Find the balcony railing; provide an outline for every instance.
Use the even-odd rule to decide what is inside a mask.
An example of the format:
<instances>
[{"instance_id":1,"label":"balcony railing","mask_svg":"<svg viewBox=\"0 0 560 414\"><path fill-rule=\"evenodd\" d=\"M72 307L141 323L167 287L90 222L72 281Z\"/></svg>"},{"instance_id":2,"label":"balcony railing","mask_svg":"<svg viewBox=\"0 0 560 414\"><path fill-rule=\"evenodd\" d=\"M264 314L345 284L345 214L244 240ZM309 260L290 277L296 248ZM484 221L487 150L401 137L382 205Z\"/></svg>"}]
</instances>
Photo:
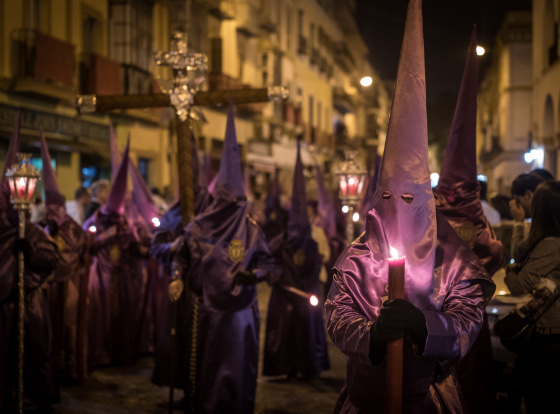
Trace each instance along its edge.
<instances>
[{"instance_id":1,"label":"balcony railing","mask_svg":"<svg viewBox=\"0 0 560 414\"><path fill-rule=\"evenodd\" d=\"M315 65L318 66L320 62L320 57L319 52L317 48L312 48L311 53L311 57L310 61L311 65Z\"/></svg>"},{"instance_id":2,"label":"balcony railing","mask_svg":"<svg viewBox=\"0 0 560 414\"><path fill-rule=\"evenodd\" d=\"M74 84L75 60L74 46L69 43L47 35L35 30L29 29L21 29L13 32L12 39L14 46L12 49L14 66L14 73L16 78L30 78L55 84L55 85L72 88Z\"/></svg>"},{"instance_id":3,"label":"balcony railing","mask_svg":"<svg viewBox=\"0 0 560 414\"><path fill-rule=\"evenodd\" d=\"M304 37L303 36L299 36L298 41L298 54L303 55L307 55L307 39Z\"/></svg>"}]
</instances>

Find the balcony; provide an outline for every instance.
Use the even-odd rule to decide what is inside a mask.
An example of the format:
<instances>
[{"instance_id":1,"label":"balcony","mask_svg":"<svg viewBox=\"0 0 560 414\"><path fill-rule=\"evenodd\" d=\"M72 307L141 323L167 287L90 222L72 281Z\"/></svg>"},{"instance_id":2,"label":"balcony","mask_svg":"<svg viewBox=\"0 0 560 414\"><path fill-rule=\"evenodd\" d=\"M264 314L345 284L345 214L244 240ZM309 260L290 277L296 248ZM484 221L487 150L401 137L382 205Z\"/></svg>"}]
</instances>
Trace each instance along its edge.
<instances>
[{"instance_id":1,"label":"balcony","mask_svg":"<svg viewBox=\"0 0 560 414\"><path fill-rule=\"evenodd\" d=\"M551 66L558 61L558 46L556 43L548 48L548 65Z\"/></svg>"},{"instance_id":2,"label":"balcony","mask_svg":"<svg viewBox=\"0 0 560 414\"><path fill-rule=\"evenodd\" d=\"M346 93L342 87L333 87L333 105L340 113L345 114L350 113L355 111L355 107L353 102L350 96Z\"/></svg>"},{"instance_id":3,"label":"balcony","mask_svg":"<svg viewBox=\"0 0 560 414\"><path fill-rule=\"evenodd\" d=\"M310 64L312 65L319 66L320 61L320 57L319 52L317 48L312 48L311 51L311 55Z\"/></svg>"},{"instance_id":4,"label":"balcony","mask_svg":"<svg viewBox=\"0 0 560 414\"><path fill-rule=\"evenodd\" d=\"M353 67L355 67L355 62L348 49L345 42L337 42L334 46L334 60L345 72L350 73Z\"/></svg>"},{"instance_id":5,"label":"balcony","mask_svg":"<svg viewBox=\"0 0 560 414\"><path fill-rule=\"evenodd\" d=\"M75 93L74 86L75 60L74 46L69 43L44 34L36 30L23 29L15 31L12 35L12 57L14 77L16 81L14 87L15 91L41 94L61 99L68 99L72 101Z\"/></svg>"},{"instance_id":6,"label":"balcony","mask_svg":"<svg viewBox=\"0 0 560 414\"><path fill-rule=\"evenodd\" d=\"M322 73L327 73L328 66L326 57L322 56L319 59L319 72Z\"/></svg>"},{"instance_id":7,"label":"balcony","mask_svg":"<svg viewBox=\"0 0 560 414\"><path fill-rule=\"evenodd\" d=\"M121 65L120 63L96 54L91 54L80 61L80 91L85 94L110 95L123 94L123 89L121 79Z\"/></svg>"},{"instance_id":8,"label":"balcony","mask_svg":"<svg viewBox=\"0 0 560 414\"><path fill-rule=\"evenodd\" d=\"M307 55L307 39L304 37L300 35L298 39L298 46L297 53L300 55Z\"/></svg>"},{"instance_id":9,"label":"balcony","mask_svg":"<svg viewBox=\"0 0 560 414\"><path fill-rule=\"evenodd\" d=\"M271 157L273 153L273 150L271 142L264 140L250 140L248 143L248 152L254 154L266 157Z\"/></svg>"}]
</instances>

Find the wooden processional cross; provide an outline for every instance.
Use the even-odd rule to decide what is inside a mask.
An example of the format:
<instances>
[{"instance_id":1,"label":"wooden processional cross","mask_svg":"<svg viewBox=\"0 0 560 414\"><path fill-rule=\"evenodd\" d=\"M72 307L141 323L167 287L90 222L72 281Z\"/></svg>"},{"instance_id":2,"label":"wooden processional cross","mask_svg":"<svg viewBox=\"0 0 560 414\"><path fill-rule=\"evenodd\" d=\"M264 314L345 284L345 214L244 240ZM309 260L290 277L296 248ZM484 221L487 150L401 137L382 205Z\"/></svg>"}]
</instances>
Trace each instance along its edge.
<instances>
[{"instance_id":1,"label":"wooden processional cross","mask_svg":"<svg viewBox=\"0 0 560 414\"><path fill-rule=\"evenodd\" d=\"M280 86L256 89L245 89L223 90L208 92L198 92L198 87L204 79L203 75L206 69L206 56L187 52L186 33L175 32L171 39L172 50L164 54L159 52L155 55L156 65L173 68L173 83L168 87L164 87L167 93L136 95L108 95L104 96L88 95L77 95L76 107L80 113L103 112L119 109L155 108L173 106L175 110L178 159L180 208L182 225L186 226L194 215L194 202L192 160L192 146L189 123L190 107L195 106L225 106L231 99L234 104L244 104L268 102L272 100L286 99L290 93L287 88ZM172 414L174 401L173 394L177 348L176 338L177 320L177 301L171 303L171 332L172 342L170 376L169 403L168 412ZM194 404L196 385L196 357L198 298L193 302L193 323L190 354L191 412L194 412ZM184 291L182 297L189 297Z\"/></svg>"}]
</instances>

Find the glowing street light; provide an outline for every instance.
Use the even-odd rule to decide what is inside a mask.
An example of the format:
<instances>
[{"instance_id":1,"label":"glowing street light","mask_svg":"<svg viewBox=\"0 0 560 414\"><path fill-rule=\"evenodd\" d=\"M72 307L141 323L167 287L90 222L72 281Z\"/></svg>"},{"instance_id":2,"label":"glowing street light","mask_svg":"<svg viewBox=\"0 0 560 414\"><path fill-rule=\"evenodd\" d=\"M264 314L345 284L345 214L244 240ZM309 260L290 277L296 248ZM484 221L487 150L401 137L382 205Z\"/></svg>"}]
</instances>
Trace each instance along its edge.
<instances>
[{"instance_id":1,"label":"glowing street light","mask_svg":"<svg viewBox=\"0 0 560 414\"><path fill-rule=\"evenodd\" d=\"M486 52L485 48L479 45L476 48L476 52L478 56L484 56Z\"/></svg>"},{"instance_id":2,"label":"glowing street light","mask_svg":"<svg viewBox=\"0 0 560 414\"><path fill-rule=\"evenodd\" d=\"M368 87L372 85L373 81L372 77L368 76L366 76L361 78L360 83L363 87Z\"/></svg>"}]
</instances>

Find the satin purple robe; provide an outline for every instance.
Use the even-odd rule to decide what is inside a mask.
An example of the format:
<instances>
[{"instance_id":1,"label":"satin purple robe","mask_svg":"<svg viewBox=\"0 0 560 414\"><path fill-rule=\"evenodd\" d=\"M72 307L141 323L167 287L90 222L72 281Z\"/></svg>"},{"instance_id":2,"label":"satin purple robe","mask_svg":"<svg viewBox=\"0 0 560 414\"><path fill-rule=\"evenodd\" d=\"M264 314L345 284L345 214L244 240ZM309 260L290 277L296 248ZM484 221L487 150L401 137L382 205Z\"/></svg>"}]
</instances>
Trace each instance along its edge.
<instances>
[{"instance_id":1,"label":"satin purple robe","mask_svg":"<svg viewBox=\"0 0 560 414\"><path fill-rule=\"evenodd\" d=\"M414 283L413 267L405 276L405 297L424 312L428 334L423 355L417 355L409 342L405 342L403 384L403 413L462 413L461 403L455 380L449 369L468 352L477 337L482 325L485 306L493 294L495 287L479 260L457 235L443 216L437 212L437 241L433 277L430 290L421 295L410 290ZM388 267L385 254L374 237L367 241L359 239L346 249L335 266L335 275L326 305L328 320L328 330L332 340L348 357L347 384L339 400L336 412L347 414L383 412L385 403L385 360L378 366L372 366L369 356L370 344L370 328L379 315L382 299L386 294ZM382 228L382 224L373 216L367 226ZM370 234L379 234L380 229L370 228Z\"/></svg>"},{"instance_id":2,"label":"satin purple robe","mask_svg":"<svg viewBox=\"0 0 560 414\"><path fill-rule=\"evenodd\" d=\"M24 278L26 298L25 310L24 397L30 402L39 406L55 403L59 401L58 387L54 376L53 335L45 291L48 277L55 268L58 260L54 244L39 227L26 222L26 238L31 245L31 254L25 268ZM18 330L17 324L18 306L17 300L18 258L14 246L18 236L18 227L17 216L8 218L8 212L0 210L0 411L15 403L12 397L18 382L17 369Z\"/></svg>"},{"instance_id":3,"label":"satin purple robe","mask_svg":"<svg viewBox=\"0 0 560 414\"><path fill-rule=\"evenodd\" d=\"M87 234L72 218L68 218L58 226L58 231L53 237L61 256L54 274L54 279L47 292L49 307L53 330L54 346L54 354L58 371L68 378L78 380L78 351L77 347L78 323L78 311L80 299L80 288L84 275L84 261L88 246ZM80 354L85 355L85 348Z\"/></svg>"},{"instance_id":4,"label":"satin purple robe","mask_svg":"<svg viewBox=\"0 0 560 414\"><path fill-rule=\"evenodd\" d=\"M259 315L255 285L237 285L234 280L236 272L244 270L255 270L258 279L266 278L269 283L273 283L278 279L280 271L269 251L263 234L256 222L246 215L247 202L218 199L201 215L196 217L185 229L184 243L188 246L190 257L187 270L180 273L192 292L188 305L191 310L195 300L199 301L196 384L195 404L197 413L223 413L244 414L253 412L256 386L259 349ZM183 351L188 361L192 334L192 318L188 318L188 347ZM185 256L177 256L186 267Z\"/></svg>"},{"instance_id":5,"label":"satin purple robe","mask_svg":"<svg viewBox=\"0 0 560 414\"><path fill-rule=\"evenodd\" d=\"M139 274L135 264L141 257L138 244L133 235L125 217L115 213L104 215L99 208L84 224L84 229L88 229L92 225L96 226L95 247L97 251L90 271L89 282L88 333L88 354L90 367L113 364L126 365L134 363L139 347L138 339L141 335L139 324L140 316L138 298L138 286L143 275ZM115 235L109 235L111 227L117 230Z\"/></svg>"}]
</instances>

